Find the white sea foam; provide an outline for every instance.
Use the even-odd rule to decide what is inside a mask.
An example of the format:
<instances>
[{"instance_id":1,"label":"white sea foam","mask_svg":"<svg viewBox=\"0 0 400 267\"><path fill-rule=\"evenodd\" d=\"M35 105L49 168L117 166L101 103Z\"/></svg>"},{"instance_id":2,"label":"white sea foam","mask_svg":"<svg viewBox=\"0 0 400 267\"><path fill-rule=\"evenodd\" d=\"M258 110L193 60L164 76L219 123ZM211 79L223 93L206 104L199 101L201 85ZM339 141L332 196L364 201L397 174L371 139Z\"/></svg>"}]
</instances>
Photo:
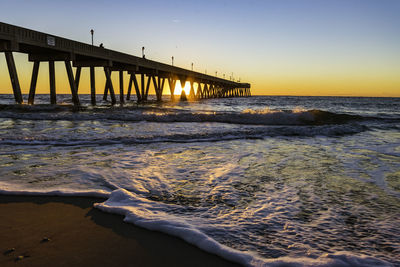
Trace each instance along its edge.
<instances>
[{"instance_id":1,"label":"white sea foam","mask_svg":"<svg viewBox=\"0 0 400 267\"><path fill-rule=\"evenodd\" d=\"M181 238L187 242L196 246L205 251L222 257L228 260L247 266L345 266L391 266L390 264L372 257L364 256L359 256L346 252L339 252L331 254L326 254L318 258L296 257L282 257L274 259L264 259L251 252L235 250L219 243L182 219L178 217L164 212L166 204L155 203L123 189L114 190L111 194L103 191L79 191L77 192L58 190L46 192L42 190L32 191L25 190L15 191L5 190L1 189L0 194L15 195L44 196L84 196L105 198L109 197L104 203L95 203L94 207L106 212L122 215L124 216L124 221L151 230L163 232ZM4 189L4 182L0 186Z\"/></svg>"},{"instance_id":2,"label":"white sea foam","mask_svg":"<svg viewBox=\"0 0 400 267\"><path fill-rule=\"evenodd\" d=\"M194 245L207 252L214 254L231 261L247 266L262 266L281 267L292 266L296 267L305 266L326 267L337 266L341 267L360 266L392 266L390 263L376 258L363 255L357 255L347 252L327 253L317 258L303 257L282 257L271 259L265 259L252 252L236 250L221 244L181 218L165 212L167 206L174 208L175 205L155 202L144 198L134 193L121 189L117 189L110 193L103 190L89 190L85 191L59 190L48 191L42 190L11 190L16 186L11 186L1 181L0 186L1 187L0 194L7 195L50 196L80 196L104 198L108 198L104 203L95 203L94 207L103 211L124 216L124 221L151 230L158 231L181 238L187 242Z\"/></svg>"},{"instance_id":3,"label":"white sea foam","mask_svg":"<svg viewBox=\"0 0 400 267\"><path fill-rule=\"evenodd\" d=\"M42 189L42 190L36 189L38 190L26 189L13 185L7 184L9 183L0 182L0 195L7 195L30 196L81 196L86 197L105 198L109 197L110 193L104 190L74 190L68 189L52 190L50 191Z\"/></svg>"},{"instance_id":4,"label":"white sea foam","mask_svg":"<svg viewBox=\"0 0 400 267\"><path fill-rule=\"evenodd\" d=\"M282 257L274 259L266 259L248 251L239 251L226 246L219 243L199 230L195 227L177 216L166 213L166 205L175 206L171 204L156 203L123 189L119 189L112 192L109 198L104 203L96 203L94 206L100 210L125 216L124 221L148 229L162 232L179 237L189 243L194 245L207 252L218 255L228 260L248 266L341 266L345 267L356 266L391 266L391 264L373 257L355 255L348 252L338 252L331 254L325 254L319 258L296 257Z\"/></svg>"}]
</instances>

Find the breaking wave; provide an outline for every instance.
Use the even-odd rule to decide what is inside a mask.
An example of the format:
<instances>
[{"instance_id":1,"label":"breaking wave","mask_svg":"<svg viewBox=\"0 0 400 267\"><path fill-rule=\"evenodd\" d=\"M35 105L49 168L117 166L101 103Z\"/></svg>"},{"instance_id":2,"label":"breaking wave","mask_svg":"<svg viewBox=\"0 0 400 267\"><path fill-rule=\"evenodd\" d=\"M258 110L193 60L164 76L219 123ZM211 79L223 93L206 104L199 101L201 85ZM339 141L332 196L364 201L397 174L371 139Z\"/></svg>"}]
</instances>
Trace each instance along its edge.
<instances>
[{"instance_id":1,"label":"breaking wave","mask_svg":"<svg viewBox=\"0 0 400 267\"><path fill-rule=\"evenodd\" d=\"M316 109L310 110L299 109L289 110L271 110L267 108L259 110L247 109L240 112L231 112L191 111L174 109L140 108L124 107L90 108L84 107L77 110L73 107L69 106L51 106L47 105L37 106L3 106L0 106L0 118L5 118L29 120L64 120L71 121L94 120L110 120L132 122L138 122L142 121L153 122L163 122L167 123L176 122L212 122L247 125L316 125L341 124L358 121L373 120L380 120L399 121L400 119L386 119L375 117L365 117L358 115L335 113Z\"/></svg>"},{"instance_id":2,"label":"breaking wave","mask_svg":"<svg viewBox=\"0 0 400 267\"><path fill-rule=\"evenodd\" d=\"M262 139L268 137L303 137L326 136L338 136L354 134L367 130L366 126L356 124L354 125L344 125L308 126L281 126L259 127L238 130L204 133L171 134L143 137L128 136L116 137L111 138L106 136L97 138L65 138L61 139L56 137L46 136L14 136L0 137L0 145L43 145L66 146L77 146L82 145L86 146L95 145L132 144L139 144L162 143L168 142L175 143L210 142L227 141L231 140L250 139Z\"/></svg>"}]
</instances>

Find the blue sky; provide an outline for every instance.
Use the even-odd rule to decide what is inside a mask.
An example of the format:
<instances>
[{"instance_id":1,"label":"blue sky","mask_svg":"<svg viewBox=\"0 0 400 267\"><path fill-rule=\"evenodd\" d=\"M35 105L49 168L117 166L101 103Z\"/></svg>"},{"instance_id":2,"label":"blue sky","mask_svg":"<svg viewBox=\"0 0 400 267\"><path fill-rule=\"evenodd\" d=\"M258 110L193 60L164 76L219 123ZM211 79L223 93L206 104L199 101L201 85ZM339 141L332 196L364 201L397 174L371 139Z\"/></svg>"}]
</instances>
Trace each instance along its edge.
<instances>
[{"instance_id":1,"label":"blue sky","mask_svg":"<svg viewBox=\"0 0 400 267\"><path fill-rule=\"evenodd\" d=\"M351 93L355 90L363 91L384 90L400 94L400 80L396 77L400 70L400 1L390 0L371 1L363 0L332 1L328 0L232 1L219 0L211 1L86 1L2 0L0 13L1 21L89 43L91 27L95 30L95 44L104 43L105 47L137 55L141 55L141 46L146 46L146 57L168 63L174 55L176 65L187 68L193 63L197 71L230 75L233 71L235 77L252 83L255 91L262 93L272 92L278 94L293 93L297 90L304 91L309 87L315 95L317 89L326 90L329 86L333 86L327 94Z\"/></svg>"}]
</instances>

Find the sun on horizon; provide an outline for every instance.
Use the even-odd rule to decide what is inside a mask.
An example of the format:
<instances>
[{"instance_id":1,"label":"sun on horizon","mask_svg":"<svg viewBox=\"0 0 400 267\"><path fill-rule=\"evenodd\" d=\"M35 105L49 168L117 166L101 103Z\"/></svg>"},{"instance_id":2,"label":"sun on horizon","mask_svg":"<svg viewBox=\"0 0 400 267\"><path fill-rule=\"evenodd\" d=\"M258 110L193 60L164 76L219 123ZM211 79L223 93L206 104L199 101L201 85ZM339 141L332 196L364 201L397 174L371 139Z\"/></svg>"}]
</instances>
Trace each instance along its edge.
<instances>
[{"instance_id":1,"label":"sun on horizon","mask_svg":"<svg viewBox=\"0 0 400 267\"><path fill-rule=\"evenodd\" d=\"M190 93L190 83L188 80L185 84L184 87L182 87L181 82L178 80L175 86L174 95L181 95L183 90L184 90L186 95L189 95Z\"/></svg>"}]
</instances>

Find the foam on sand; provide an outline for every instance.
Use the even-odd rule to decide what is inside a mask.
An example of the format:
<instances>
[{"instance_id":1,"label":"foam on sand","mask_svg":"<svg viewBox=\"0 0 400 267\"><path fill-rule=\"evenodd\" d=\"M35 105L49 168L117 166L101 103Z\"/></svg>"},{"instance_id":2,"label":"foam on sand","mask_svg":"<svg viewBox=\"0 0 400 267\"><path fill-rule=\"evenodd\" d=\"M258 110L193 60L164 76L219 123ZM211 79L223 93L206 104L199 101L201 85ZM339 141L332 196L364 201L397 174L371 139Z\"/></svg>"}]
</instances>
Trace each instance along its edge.
<instances>
[{"instance_id":1,"label":"foam on sand","mask_svg":"<svg viewBox=\"0 0 400 267\"><path fill-rule=\"evenodd\" d=\"M110 193L101 190L97 191L79 191L65 190L43 191L37 190L33 191L23 190L13 190L1 189L0 194L4 195L51 196L84 196L91 197L108 198L104 203L95 203L94 207L106 212L124 216L124 221L150 230L162 232L182 239L191 244L196 246L205 251L219 256L233 262L239 263L246 266L274 266L272 267L288 266L299 267L304 266L327 267L334 266L340 267L363 266L367 267L378 266L392 266L391 264L373 257L356 255L348 252L338 252L329 254L325 254L317 258L297 257L282 257L271 259L262 258L254 253L247 251L239 251L231 248L219 243L190 224L183 219L165 212L166 206L175 206L172 204L167 204L155 202L141 197L136 194L123 189L117 189ZM4 188L5 184L0 183L0 187Z\"/></svg>"},{"instance_id":2,"label":"foam on sand","mask_svg":"<svg viewBox=\"0 0 400 267\"><path fill-rule=\"evenodd\" d=\"M264 259L250 252L235 250L219 243L183 220L176 216L165 213L165 205L170 205L172 204L155 203L123 189L119 189L112 192L108 200L102 203L96 203L94 206L100 210L125 216L125 221L147 229L162 232L182 238L187 242L196 246L206 251L220 256L228 260L233 261L248 266L344 266L391 266L390 264L372 257L364 256L359 256L346 252L341 252L330 254L326 254L316 259L308 258L297 258L283 257L275 259Z\"/></svg>"}]
</instances>

